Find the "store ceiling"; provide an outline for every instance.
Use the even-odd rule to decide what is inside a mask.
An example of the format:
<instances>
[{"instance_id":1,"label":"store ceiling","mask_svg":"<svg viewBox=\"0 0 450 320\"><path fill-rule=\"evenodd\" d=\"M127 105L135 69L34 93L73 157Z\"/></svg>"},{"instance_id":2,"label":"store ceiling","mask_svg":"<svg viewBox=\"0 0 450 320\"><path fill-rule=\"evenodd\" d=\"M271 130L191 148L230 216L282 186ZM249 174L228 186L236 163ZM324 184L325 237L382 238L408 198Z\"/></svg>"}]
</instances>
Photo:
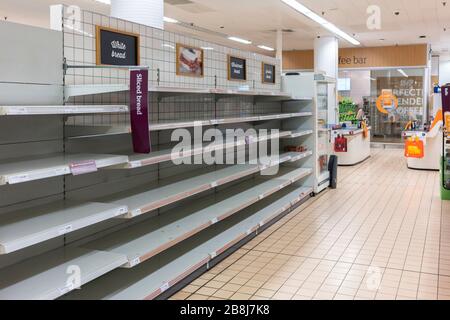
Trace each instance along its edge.
<instances>
[{"instance_id":1,"label":"store ceiling","mask_svg":"<svg viewBox=\"0 0 450 320\"><path fill-rule=\"evenodd\" d=\"M450 49L450 1L445 7L442 0L298 0L303 4L321 15L322 11L325 18L357 39L365 46L375 46L430 43L434 51L446 54ZM285 33L283 45L285 50L302 49L312 49L314 37L328 34L325 30L312 21L299 14L278 0L165 0L165 15L187 23L192 23L196 26L213 31L211 33L195 30L172 24L167 24L166 28L172 31L192 34L211 41L225 43L232 46L247 48L213 33L218 32L251 40L256 45L261 44L276 47L276 28L289 29L293 32ZM49 19L48 5L61 3L78 5L83 8L108 14L110 6L91 0L0 0L0 16L5 17L12 21L47 27ZM381 30L368 30L366 23L369 16L366 11L370 5L378 5L381 10ZM351 47L349 43L341 41L341 47ZM268 53L253 46L252 50ZM397 10L400 15L394 15ZM419 36L426 36L425 40Z\"/></svg>"}]
</instances>

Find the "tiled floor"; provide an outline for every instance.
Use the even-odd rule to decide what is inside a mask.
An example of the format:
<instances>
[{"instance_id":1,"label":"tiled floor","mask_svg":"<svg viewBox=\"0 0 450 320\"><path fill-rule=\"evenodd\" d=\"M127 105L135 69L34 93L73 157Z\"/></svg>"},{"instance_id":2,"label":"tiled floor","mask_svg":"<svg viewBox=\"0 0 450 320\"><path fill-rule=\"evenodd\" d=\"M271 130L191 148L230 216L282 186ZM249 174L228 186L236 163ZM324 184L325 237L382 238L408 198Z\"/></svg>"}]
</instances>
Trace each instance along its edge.
<instances>
[{"instance_id":1,"label":"tiled floor","mask_svg":"<svg viewBox=\"0 0 450 320\"><path fill-rule=\"evenodd\" d=\"M235 300L258 299L298 299L302 300L317 299L450 299L450 202L442 202L439 197L439 173L408 170L401 150L390 150L374 149L371 159L358 166L339 169L339 187L310 200L297 210L278 222L221 263L176 294L170 299L230 299Z\"/></svg>"}]
</instances>

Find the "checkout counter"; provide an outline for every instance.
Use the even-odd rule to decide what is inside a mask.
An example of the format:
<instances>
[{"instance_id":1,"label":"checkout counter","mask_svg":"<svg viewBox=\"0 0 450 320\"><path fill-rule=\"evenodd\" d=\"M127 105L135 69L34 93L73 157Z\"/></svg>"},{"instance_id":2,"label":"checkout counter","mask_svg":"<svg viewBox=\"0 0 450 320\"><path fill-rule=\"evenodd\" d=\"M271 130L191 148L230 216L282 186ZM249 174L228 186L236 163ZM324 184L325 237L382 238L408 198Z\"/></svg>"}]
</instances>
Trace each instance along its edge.
<instances>
[{"instance_id":1,"label":"checkout counter","mask_svg":"<svg viewBox=\"0 0 450 320\"><path fill-rule=\"evenodd\" d=\"M364 129L352 128L345 128L336 130L332 130L332 137L335 142L335 138L339 136L344 137L347 141L347 152L336 152L335 148L333 148L333 154L338 157L338 166L351 166L356 165L368 159L371 155L371 142L370 135L371 127L368 127L367 134L364 134Z\"/></svg>"}]
</instances>

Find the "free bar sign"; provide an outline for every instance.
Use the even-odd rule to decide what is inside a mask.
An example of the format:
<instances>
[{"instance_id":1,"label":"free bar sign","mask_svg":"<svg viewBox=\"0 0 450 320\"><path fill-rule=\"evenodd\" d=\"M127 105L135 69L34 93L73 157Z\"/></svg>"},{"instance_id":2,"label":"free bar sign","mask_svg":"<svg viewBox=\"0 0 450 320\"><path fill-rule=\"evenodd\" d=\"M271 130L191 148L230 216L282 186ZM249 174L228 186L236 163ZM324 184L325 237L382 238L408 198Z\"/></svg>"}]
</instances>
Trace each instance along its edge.
<instances>
[{"instance_id":1,"label":"free bar sign","mask_svg":"<svg viewBox=\"0 0 450 320\"><path fill-rule=\"evenodd\" d=\"M139 35L98 26L96 28L96 61L97 65L107 65L130 66L136 66L140 64L139 49Z\"/></svg>"}]
</instances>

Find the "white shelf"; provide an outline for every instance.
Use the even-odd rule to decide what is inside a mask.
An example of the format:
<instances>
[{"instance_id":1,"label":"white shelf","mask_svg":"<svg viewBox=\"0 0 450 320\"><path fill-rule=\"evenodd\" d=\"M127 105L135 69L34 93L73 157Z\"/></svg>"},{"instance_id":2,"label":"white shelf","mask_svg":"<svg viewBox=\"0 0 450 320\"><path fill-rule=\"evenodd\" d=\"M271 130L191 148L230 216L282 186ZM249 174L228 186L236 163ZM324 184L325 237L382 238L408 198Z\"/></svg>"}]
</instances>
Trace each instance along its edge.
<instances>
[{"instance_id":1,"label":"white shelf","mask_svg":"<svg viewBox=\"0 0 450 320\"><path fill-rule=\"evenodd\" d=\"M55 299L75 289L76 289L70 279L78 270L80 277L80 285L82 286L95 279L117 268L126 262L125 256L112 253L80 249L75 249L67 250L61 249L44 255L38 256L4 269L0 270L1 275L0 280L0 300L48 300Z\"/></svg>"},{"instance_id":2,"label":"white shelf","mask_svg":"<svg viewBox=\"0 0 450 320\"><path fill-rule=\"evenodd\" d=\"M124 214L129 210L125 206L97 203L76 204L60 201L46 205L33 208L6 213L0 216L0 254L7 254L63 235Z\"/></svg>"},{"instance_id":3,"label":"white shelf","mask_svg":"<svg viewBox=\"0 0 450 320\"><path fill-rule=\"evenodd\" d=\"M277 97L286 100L304 100L300 97L293 97L287 93L280 92L245 90L233 89L226 90L222 89L211 89L172 87L149 86L149 92L158 93L169 96L183 94L204 94L227 95L242 95L266 97ZM98 85L92 84L90 85L69 85L65 86L65 95L67 98L79 96L91 95L118 92L129 91L129 84L102 84Z\"/></svg>"},{"instance_id":4,"label":"white shelf","mask_svg":"<svg viewBox=\"0 0 450 320\"><path fill-rule=\"evenodd\" d=\"M128 106L124 105L66 105L64 106L0 106L0 116L31 115L63 115L86 114L118 113L125 113L129 110Z\"/></svg>"},{"instance_id":5,"label":"white shelf","mask_svg":"<svg viewBox=\"0 0 450 320\"><path fill-rule=\"evenodd\" d=\"M239 123L278 120L300 117L307 117L312 116L312 112L301 112L297 113L274 114L259 116L239 117L205 120L196 120L176 122L162 122L152 123L148 126L150 131L172 130L182 128L190 128L202 126L211 126L215 125ZM96 136L113 135L131 133L131 127L128 125L118 125L120 126L102 125L86 126L78 125L70 125L66 127L68 137L75 138L82 138Z\"/></svg>"},{"instance_id":6,"label":"white shelf","mask_svg":"<svg viewBox=\"0 0 450 320\"><path fill-rule=\"evenodd\" d=\"M254 165L247 164L230 166L223 169L200 175L191 178L150 190L143 187L128 191L126 194L122 193L103 198L101 202L109 202L127 206L129 210L127 214L123 215L122 218L130 219L179 201L200 193L217 187L250 175L254 174L285 162L292 161L293 153L279 155L279 162L271 162L270 159L259 159L262 164Z\"/></svg>"},{"instance_id":7,"label":"white shelf","mask_svg":"<svg viewBox=\"0 0 450 320\"><path fill-rule=\"evenodd\" d=\"M300 131L296 131L290 132L292 133L285 138L296 138L305 136L313 134L313 130L298 130Z\"/></svg>"},{"instance_id":8,"label":"white shelf","mask_svg":"<svg viewBox=\"0 0 450 320\"><path fill-rule=\"evenodd\" d=\"M181 246L168 251L158 256L158 259L152 259L132 269L119 269L112 272L65 297L65 299L94 299L117 300L136 300L153 299L217 256L225 251L304 199L312 192L312 188L305 187L299 188L271 203L269 202L263 203L262 209L248 208L244 214L249 217L243 219L239 217L234 217L217 225L216 230L209 229L199 237L192 240L183 242Z\"/></svg>"},{"instance_id":9,"label":"white shelf","mask_svg":"<svg viewBox=\"0 0 450 320\"><path fill-rule=\"evenodd\" d=\"M132 169L180 159L188 158L197 155L205 154L214 151L219 151L250 144L263 142L269 140L287 137L291 135L291 131L283 131L276 135L260 136L261 137L249 136L246 140L238 141L231 143L213 143L205 144L200 147L189 149L177 154L173 152L173 148L166 147L160 150L153 151L148 154L134 154L129 156L129 162L123 165L118 166L113 168L126 169Z\"/></svg>"},{"instance_id":10,"label":"white shelf","mask_svg":"<svg viewBox=\"0 0 450 320\"><path fill-rule=\"evenodd\" d=\"M124 267L130 268L149 259L188 238L257 202L262 200L311 174L313 169L292 169L287 173L256 185L252 182L248 189L243 189L244 185L240 184L239 188L233 188L232 196L221 200L216 200L218 196L216 195L206 197L186 207L174 209L148 221L110 235L105 238L88 245L89 248L126 255L128 259L128 263Z\"/></svg>"},{"instance_id":11,"label":"white shelf","mask_svg":"<svg viewBox=\"0 0 450 320\"><path fill-rule=\"evenodd\" d=\"M99 154L52 154L44 157L25 159L11 159L6 162L0 163L0 185L21 183L53 177L71 174L70 164L75 163L80 163L86 161L95 161L96 167L101 168L112 166L128 162L128 157L126 156Z\"/></svg>"}]
</instances>

